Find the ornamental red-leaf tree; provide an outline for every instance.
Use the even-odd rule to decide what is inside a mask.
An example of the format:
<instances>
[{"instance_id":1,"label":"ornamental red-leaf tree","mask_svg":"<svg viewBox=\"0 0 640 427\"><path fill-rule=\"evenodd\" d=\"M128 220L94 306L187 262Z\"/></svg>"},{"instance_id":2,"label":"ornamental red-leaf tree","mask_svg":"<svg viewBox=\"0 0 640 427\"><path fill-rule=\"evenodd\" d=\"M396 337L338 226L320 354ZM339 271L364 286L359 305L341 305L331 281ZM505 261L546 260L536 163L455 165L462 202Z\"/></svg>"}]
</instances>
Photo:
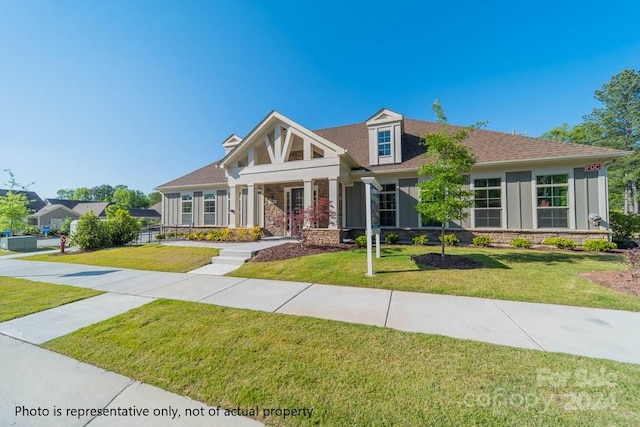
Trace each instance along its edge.
<instances>
[{"instance_id":1,"label":"ornamental red-leaf tree","mask_svg":"<svg viewBox=\"0 0 640 427\"><path fill-rule=\"evenodd\" d=\"M308 244L310 232L311 228L326 228L335 221L337 216L330 201L327 198L321 197L311 206L306 208L297 208L291 213L284 213L277 218L274 222L275 227L287 227L292 237L296 238L302 245Z\"/></svg>"}]
</instances>

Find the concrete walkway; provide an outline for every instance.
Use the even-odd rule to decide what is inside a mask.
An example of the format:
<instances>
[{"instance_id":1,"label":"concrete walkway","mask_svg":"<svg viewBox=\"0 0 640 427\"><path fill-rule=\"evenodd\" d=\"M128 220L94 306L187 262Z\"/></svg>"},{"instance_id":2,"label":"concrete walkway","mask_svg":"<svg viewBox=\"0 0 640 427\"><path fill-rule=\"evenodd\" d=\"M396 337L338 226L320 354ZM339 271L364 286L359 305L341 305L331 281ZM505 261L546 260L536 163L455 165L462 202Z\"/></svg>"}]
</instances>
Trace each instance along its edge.
<instances>
[{"instance_id":1,"label":"concrete walkway","mask_svg":"<svg viewBox=\"0 0 640 427\"><path fill-rule=\"evenodd\" d=\"M640 364L640 313L542 304L327 285L321 284L238 278L194 274L163 273L69 264L23 261L0 257L0 276L20 277L32 280L92 288L109 292L103 295L9 321L0 324L3 345L13 348L30 348L34 353L47 352L28 343L38 344L159 298L167 298L294 315L299 315L393 328L399 330L443 335L516 347L574 354ZM13 393L13 381L5 382L1 387L11 384L11 390L0 389L0 406L10 401L10 411L17 404L36 406L52 393L50 389L34 396L39 376L25 379L27 385ZM29 369L8 352L0 350L0 371L2 379ZM5 425L7 409L0 407L0 425ZM46 377L55 374L56 369L50 368L38 374ZM10 417L22 425L23 419ZM66 403L75 402L72 395ZM78 363L70 360L64 363Z\"/></svg>"}]
</instances>

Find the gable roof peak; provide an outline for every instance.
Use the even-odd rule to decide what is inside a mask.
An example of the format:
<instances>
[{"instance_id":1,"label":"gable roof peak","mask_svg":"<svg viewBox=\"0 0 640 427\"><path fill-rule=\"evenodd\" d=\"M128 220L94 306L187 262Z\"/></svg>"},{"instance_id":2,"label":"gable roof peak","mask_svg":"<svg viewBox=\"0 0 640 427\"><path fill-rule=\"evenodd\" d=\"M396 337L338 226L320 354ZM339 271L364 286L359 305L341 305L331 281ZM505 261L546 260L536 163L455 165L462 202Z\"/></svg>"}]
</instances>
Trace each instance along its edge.
<instances>
[{"instance_id":1,"label":"gable roof peak","mask_svg":"<svg viewBox=\"0 0 640 427\"><path fill-rule=\"evenodd\" d=\"M386 108L382 108L368 119L366 120L365 124L369 126L394 122L401 121L405 118L403 115Z\"/></svg>"}]
</instances>

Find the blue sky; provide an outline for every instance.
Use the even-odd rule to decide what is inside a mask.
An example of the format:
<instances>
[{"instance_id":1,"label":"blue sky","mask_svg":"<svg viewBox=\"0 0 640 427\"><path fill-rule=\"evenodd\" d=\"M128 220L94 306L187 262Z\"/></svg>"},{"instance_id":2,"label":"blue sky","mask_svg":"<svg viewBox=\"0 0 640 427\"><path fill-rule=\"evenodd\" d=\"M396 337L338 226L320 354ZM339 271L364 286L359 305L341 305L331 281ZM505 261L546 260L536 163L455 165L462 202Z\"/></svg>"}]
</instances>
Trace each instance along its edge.
<instances>
[{"instance_id":1,"label":"blue sky","mask_svg":"<svg viewBox=\"0 0 640 427\"><path fill-rule=\"evenodd\" d=\"M43 197L54 197L57 189L120 183L148 193L155 187L222 157L221 142L232 132L244 137L270 110L277 110L311 130L363 121L384 106L412 118L434 120L431 103L439 98L452 124L469 124L486 119L488 129L537 135L564 122L576 124L597 105L592 93L624 68L640 68L640 5L637 1L597 2L588 0L563 2L466 1L448 2L402 1L393 2L297 1L59 1L0 0L0 169L12 169L20 183L29 183ZM0 175L0 184L7 181L8 175Z\"/></svg>"}]
</instances>

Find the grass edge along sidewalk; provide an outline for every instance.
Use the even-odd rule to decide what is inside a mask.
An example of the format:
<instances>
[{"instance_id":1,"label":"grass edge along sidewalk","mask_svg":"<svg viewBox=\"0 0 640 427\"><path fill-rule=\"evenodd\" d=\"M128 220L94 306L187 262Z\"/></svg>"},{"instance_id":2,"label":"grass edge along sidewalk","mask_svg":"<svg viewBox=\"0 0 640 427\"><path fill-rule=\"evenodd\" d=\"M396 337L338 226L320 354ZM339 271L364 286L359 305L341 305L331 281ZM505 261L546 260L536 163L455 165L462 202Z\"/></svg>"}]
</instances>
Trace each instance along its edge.
<instances>
[{"instance_id":1,"label":"grass edge along sidewalk","mask_svg":"<svg viewBox=\"0 0 640 427\"><path fill-rule=\"evenodd\" d=\"M280 418L270 417L261 420L270 425L527 425L633 425L640 416L640 366L563 354L520 349L457 339L326 320L251 311L181 301L160 300L44 344L46 348L214 406L221 405L226 408L313 408L311 417Z\"/></svg>"},{"instance_id":2,"label":"grass edge along sidewalk","mask_svg":"<svg viewBox=\"0 0 640 427\"><path fill-rule=\"evenodd\" d=\"M475 297L634 311L640 311L640 298L593 283L579 276L578 272L604 270L625 270L622 256L617 255L561 251L546 251L488 248L452 247L447 250L451 254L466 256L483 264L483 268L467 270L440 270L416 264L410 256L437 251L435 247L397 245L393 246L383 245L381 259L374 259L375 277L366 277L366 251L362 249L313 255L278 261L246 263L227 276L317 283Z\"/></svg>"},{"instance_id":3,"label":"grass edge along sidewalk","mask_svg":"<svg viewBox=\"0 0 640 427\"><path fill-rule=\"evenodd\" d=\"M25 279L0 276L0 322L6 321L56 307L73 302L102 294L103 292L85 288L80 288L71 286L37 282Z\"/></svg>"},{"instance_id":4,"label":"grass edge along sidewalk","mask_svg":"<svg viewBox=\"0 0 640 427\"><path fill-rule=\"evenodd\" d=\"M21 260L36 261L59 262L90 265L108 267L125 268L152 271L185 273L211 263L211 257L218 256L220 250L216 248L184 247L154 244L141 245L112 248L80 253L58 254L42 254L20 258Z\"/></svg>"}]
</instances>

